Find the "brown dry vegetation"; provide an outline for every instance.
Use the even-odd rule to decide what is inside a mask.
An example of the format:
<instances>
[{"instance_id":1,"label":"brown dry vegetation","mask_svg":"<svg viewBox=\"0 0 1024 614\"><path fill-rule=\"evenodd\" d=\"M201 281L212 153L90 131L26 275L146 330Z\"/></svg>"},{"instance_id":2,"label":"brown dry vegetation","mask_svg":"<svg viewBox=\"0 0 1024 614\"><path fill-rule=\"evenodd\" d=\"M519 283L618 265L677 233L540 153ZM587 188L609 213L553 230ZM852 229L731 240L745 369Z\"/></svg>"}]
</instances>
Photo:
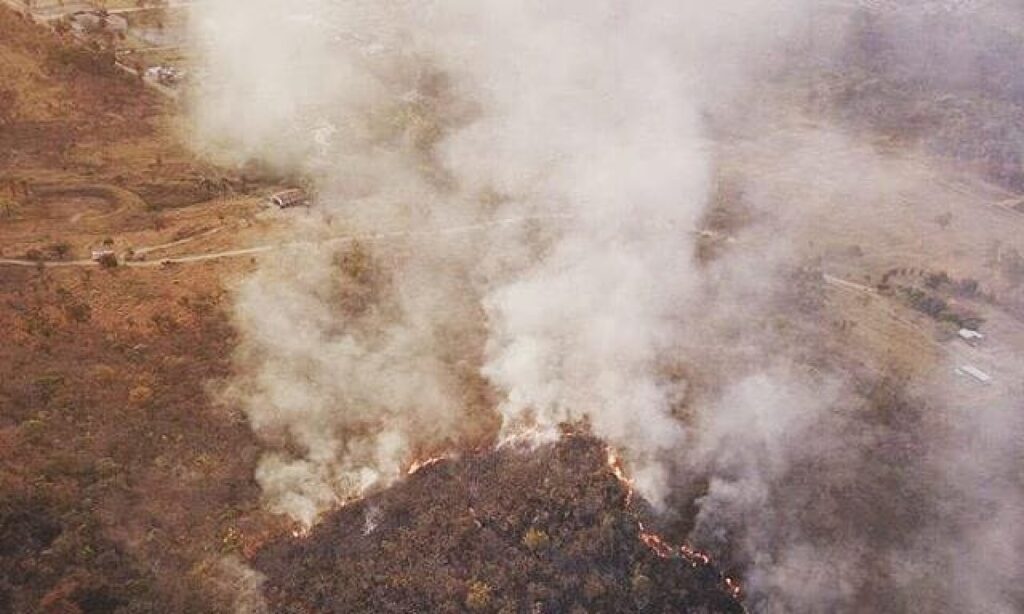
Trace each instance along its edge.
<instances>
[{"instance_id":1,"label":"brown dry vegetation","mask_svg":"<svg viewBox=\"0 0 1024 614\"><path fill-rule=\"evenodd\" d=\"M37 181L39 172L58 177L89 177L92 182L104 180L124 186L139 187L154 178L152 164L161 156L166 164L184 164L188 170L198 170L182 146L167 138L165 105L138 82L123 75L114 67L112 53L98 48L84 47L56 37L46 29L28 23L18 15L5 9L0 12L0 81L15 94L14 104L7 110L8 120L0 134L0 160L5 176Z\"/></svg>"},{"instance_id":2,"label":"brown dry vegetation","mask_svg":"<svg viewBox=\"0 0 1024 614\"><path fill-rule=\"evenodd\" d=\"M235 415L212 408L204 385L211 379L226 375L233 336L220 309L221 295L217 288L189 287L167 273L90 269L54 273L25 269L0 270L0 326L5 339L0 354L0 611L165 611L212 611L205 577L190 575L192 569L241 546L228 537L245 525L240 516L258 514L258 490L251 479L256 450L247 426Z\"/></svg>"},{"instance_id":3,"label":"brown dry vegetation","mask_svg":"<svg viewBox=\"0 0 1024 614\"><path fill-rule=\"evenodd\" d=\"M251 469L258 452L247 425L236 415L213 406L206 384L227 374L234 337L223 309L222 268L172 270L0 268L0 612L212 612L230 609L210 565L241 548L240 531L263 520ZM157 244L156 228L169 240L211 224L204 218L238 208L232 204L200 208L198 216L156 211L162 207L206 200L213 192L197 180L216 173L192 159L174 134L169 105L114 69L104 51L78 47L0 7L0 239L16 257L29 245L45 260L80 258L85 247L125 233L143 232Z\"/></svg>"}]
</instances>

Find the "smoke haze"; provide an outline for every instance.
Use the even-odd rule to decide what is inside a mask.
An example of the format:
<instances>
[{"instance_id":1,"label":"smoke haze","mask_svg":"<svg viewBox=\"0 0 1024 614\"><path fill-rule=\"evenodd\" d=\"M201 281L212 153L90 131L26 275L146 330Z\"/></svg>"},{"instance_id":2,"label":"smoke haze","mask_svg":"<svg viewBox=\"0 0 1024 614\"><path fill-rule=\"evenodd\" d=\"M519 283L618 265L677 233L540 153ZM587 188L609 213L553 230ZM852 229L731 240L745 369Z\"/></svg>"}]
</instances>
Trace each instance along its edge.
<instances>
[{"instance_id":1,"label":"smoke haze","mask_svg":"<svg viewBox=\"0 0 1024 614\"><path fill-rule=\"evenodd\" d=\"M641 495L670 517L680 493L700 493L693 537L743 573L754 611L1014 611L1021 604L1019 552L1024 545L1019 446L1024 429L1011 400L983 413L964 413L936 383L928 395L884 399L903 413L880 415L878 394L832 356L814 305L793 308L810 295L787 276L805 264L805 246L834 212L821 202L856 201L864 208L843 211L842 225L870 225L873 203L893 190L917 190L929 179L896 174L892 161L839 129L801 125L779 95L765 96L760 80L781 71L797 49L807 63L839 63L836 40L809 41L807 27L821 28L808 2L557 2L365 2L213 0L191 9L204 76L191 102L196 146L213 159L240 164L255 161L312 181L320 206L290 222L293 237L311 241L265 261L237 287L234 318L241 335L236 377L223 390L224 401L240 405L268 447L256 474L270 507L310 526L324 510L397 480L415 458L517 438L554 436L560 423L581 421L624 454ZM751 224L732 231L733 247L708 263L697 257L722 176L751 170L721 159L745 151L720 135L735 131L773 152L774 171L749 172L742 184ZM392 238L371 242L331 241L335 236L394 231ZM796 200L792 185L810 183ZM828 366L809 369L810 355ZM842 18L828 26L846 32Z\"/></svg>"},{"instance_id":2,"label":"smoke haze","mask_svg":"<svg viewBox=\"0 0 1024 614\"><path fill-rule=\"evenodd\" d=\"M676 342L695 280L691 257L708 190L709 161L700 120L699 76L724 46L731 52L715 69L723 87L752 46L760 19L784 27L786 11L740 2L712 10L660 5L627 9L616 3L506 6L331 3L262 3L257 10L221 1L196 10L195 22L206 60L204 84L194 114L200 146L211 155L252 159L315 176L326 208L298 232L322 236L346 223L373 230L448 226L475 221L551 214L567 221L535 231L513 228L500 237L422 240L397 257L383 293L365 314L339 314L330 297L340 283L331 247L297 251L258 272L239 291L238 310L250 372L233 389L260 432L283 432L303 449L299 459L268 455L259 475L275 505L310 521L317 510L393 476L416 445L429 445L458 430L466 409L441 334L465 330L479 304L487 321L481 372L497 390L506 433L522 428L552 429L560 423L587 418L596 432L632 455L641 489L657 503L667 487L662 455L682 443L683 427L670 415L684 383L660 376L658 363ZM719 23L729 24L728 36L705 37ZM449 346L472 361L470 343Z\"/></svg>"}]
</instances>

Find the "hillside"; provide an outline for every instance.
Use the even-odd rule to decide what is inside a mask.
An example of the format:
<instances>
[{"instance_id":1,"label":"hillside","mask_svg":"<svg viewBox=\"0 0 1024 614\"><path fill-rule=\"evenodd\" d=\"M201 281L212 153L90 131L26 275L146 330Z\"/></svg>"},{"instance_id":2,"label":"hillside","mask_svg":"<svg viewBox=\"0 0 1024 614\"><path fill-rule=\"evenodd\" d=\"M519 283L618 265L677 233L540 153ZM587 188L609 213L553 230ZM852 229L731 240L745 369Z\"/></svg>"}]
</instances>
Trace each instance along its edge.
<instances>
[{"instance_id":1,"label":"hillside","mask_svg":"<svg viewBox=\"0 0 1024 614\"><path fill-rule=\"evenodd\" d=\"M267 576L265 587L271 610L277 612L574 612L681 612L738 613L743 611L723 577L698 554L688 555L642 531L644 515L637 509L607 463L606 446L588 437L574 436L525 454L514 447L426 465L394 488L327 515L308 535L278 539L256 554L253 565Z\"/></svg>"}]
</instances>

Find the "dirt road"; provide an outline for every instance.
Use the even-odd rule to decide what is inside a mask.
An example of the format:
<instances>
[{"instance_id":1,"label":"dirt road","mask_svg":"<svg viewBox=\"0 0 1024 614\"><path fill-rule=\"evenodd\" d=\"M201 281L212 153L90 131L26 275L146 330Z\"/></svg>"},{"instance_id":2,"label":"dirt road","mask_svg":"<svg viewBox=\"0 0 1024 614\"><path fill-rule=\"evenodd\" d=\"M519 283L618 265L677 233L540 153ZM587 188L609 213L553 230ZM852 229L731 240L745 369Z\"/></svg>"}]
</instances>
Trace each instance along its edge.
<instances>
[{"instance_id":1,"label":"dirt road","mask_svg":"<svg viewBox=\"0 0 1024 614\"><path fill-rule=\"evenodd\" d=\"M566 220L572 218L562 215L539 215L518 217L456 226L418 230L403 230L335 236L316 241L293 241L274 244L268 244L236 249L171 257L152 261L129 260L123 254L118 258L120 266L146 268L166 265L195 263L228 258L251 256L290 247L362 242L377 242L404 238L449 236L479 232L498 228L515 226L536 221ZM0 265L51 268L100 266L93 260L52 261L19 259L0 259ZM134 249L133 254L138 255L178 246L223 231L227 227L221 226L186 239Z\"/></svg>"}]
</instances>

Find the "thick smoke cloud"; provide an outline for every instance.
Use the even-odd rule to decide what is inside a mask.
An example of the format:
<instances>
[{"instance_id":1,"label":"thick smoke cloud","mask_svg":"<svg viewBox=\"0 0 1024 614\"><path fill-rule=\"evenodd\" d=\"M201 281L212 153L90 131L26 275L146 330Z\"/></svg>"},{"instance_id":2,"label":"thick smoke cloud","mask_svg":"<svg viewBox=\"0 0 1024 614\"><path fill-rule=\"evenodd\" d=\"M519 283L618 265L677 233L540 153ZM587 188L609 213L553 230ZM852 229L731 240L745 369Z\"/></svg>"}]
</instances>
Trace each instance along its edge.
<instances>
[{"instance_id":1,"label":"thick smoke cloud","mask_svg":"<svg viewBox=\"0 0 1024 614\"><path fill-rule=\"evenodd\" d=\"M486 84L488 107L481 120L446 143L447 162L473 179L515 194L531 191L511 207L554 207L572 220L545 257L511 281L487 293L485 303L490 330L484 373L507 397L501 408L508 425L524 422L547 427L588 417L597 433L635 453L633 460L643 469L638 479L644 493L657 498L666 487L654 457L682 443L682 426L670 417L674 386L658 377L657 364L679 330L676 314L687 298L694 279L687 265L693 250L692 234L704 205L708 171L687 74L681 70L678 51L669 45L650 45L647 37L664 40L679 26L671 16L659 23L649 8L624 11L614 6L516 7L490 17L497 26L472 79ZM490 149L490 155L480 159L478 152ZM494 78L512 67L512 75Z\"/></svg>"},{"instance_id":2,"label":"thick smoke cloud","mask_svg":"<svg viewBox=\"0 0 1024 614\"><path fill-rule=\"evenodd\" d=\"M225 388L224 399L241 406L269 448L256 473L271 507L309 525L326 509L398 479L413 459L518 437L554 435L560 422L581 420L624 453L642 495L670 516L679 493L699 493L693 538L744 575L752 608L767 612L874 611L1011 611L1022 602L1018 588L1022 531L1019 437L1024 431L1009 406L976 420L949 402L938 384L918 402L878 397L831 360L826 332L799 308L821 285L790 291L788 274L806 264L805 249L832 212L820 203L841 198L864 206L845 211L841 224L870 220L891 189L911 191L928 180L896 174L889 158L850 135L793 122L791 100L762 86L791 64L842 69L847 38L857 19L803 2L477 2L215 0L192 7L203 76L191 103L197 148L226 163L258 162L313 181L321 200L315 211L294 214L287 238L310 240L266 261L236 288L235 319L241 337L236 376ZM775 174L751 172L743 188L754 220L724 257L700 263L701 231L721 174L722 143L739 133L769 151ZM358 243L331 238L376 231L391 237ZM793 201L791 186L805 183L814 194Z\"/></svg>"},{"instance_id":3,"label":"thick smoke cloud","mask_svg":"<svg viewBox=\"0 0 1024 614\"><path fill-rule=\"evenodd\" d=\"M467 408L453 362L479 360L478 368L497 392L506 436L524 428L551 432L560 422L582 420L631 457L641 490L657 504L668 486L664 456L683 442L683 426L671 416L685 382L663 376L660 363L679 338L696 278L692 260L695 233L707 199L710 163L699 115L709 90L726 91L760 36L770 41L788 23L789 9L736 1L712 9L684 3L627 7L618 2L485 4L263 2L254 7L224 0L197 8L194 21L205 59L204 83L195 98L195 122L199 145L212 156L241 161L253 158L316 178L325 207L299 231L315 238L352 223L370 229L441 227L485 219L562 218L541 228L512 228L500 236L422 241L394 260L369 313L340 314L335 296L347 282L335 265L342 252L329 248L298 250L263 268L239 289L238 320L244 334L241 361L247 368L229 393L245 406L256 429L281 440L290 451L266 456L258 475L274 505L309 522L324 507L393 478L415 450L459 439ZM455 332L464 339L460 346L442 337Z\"/></svg>"}]
</instances>

